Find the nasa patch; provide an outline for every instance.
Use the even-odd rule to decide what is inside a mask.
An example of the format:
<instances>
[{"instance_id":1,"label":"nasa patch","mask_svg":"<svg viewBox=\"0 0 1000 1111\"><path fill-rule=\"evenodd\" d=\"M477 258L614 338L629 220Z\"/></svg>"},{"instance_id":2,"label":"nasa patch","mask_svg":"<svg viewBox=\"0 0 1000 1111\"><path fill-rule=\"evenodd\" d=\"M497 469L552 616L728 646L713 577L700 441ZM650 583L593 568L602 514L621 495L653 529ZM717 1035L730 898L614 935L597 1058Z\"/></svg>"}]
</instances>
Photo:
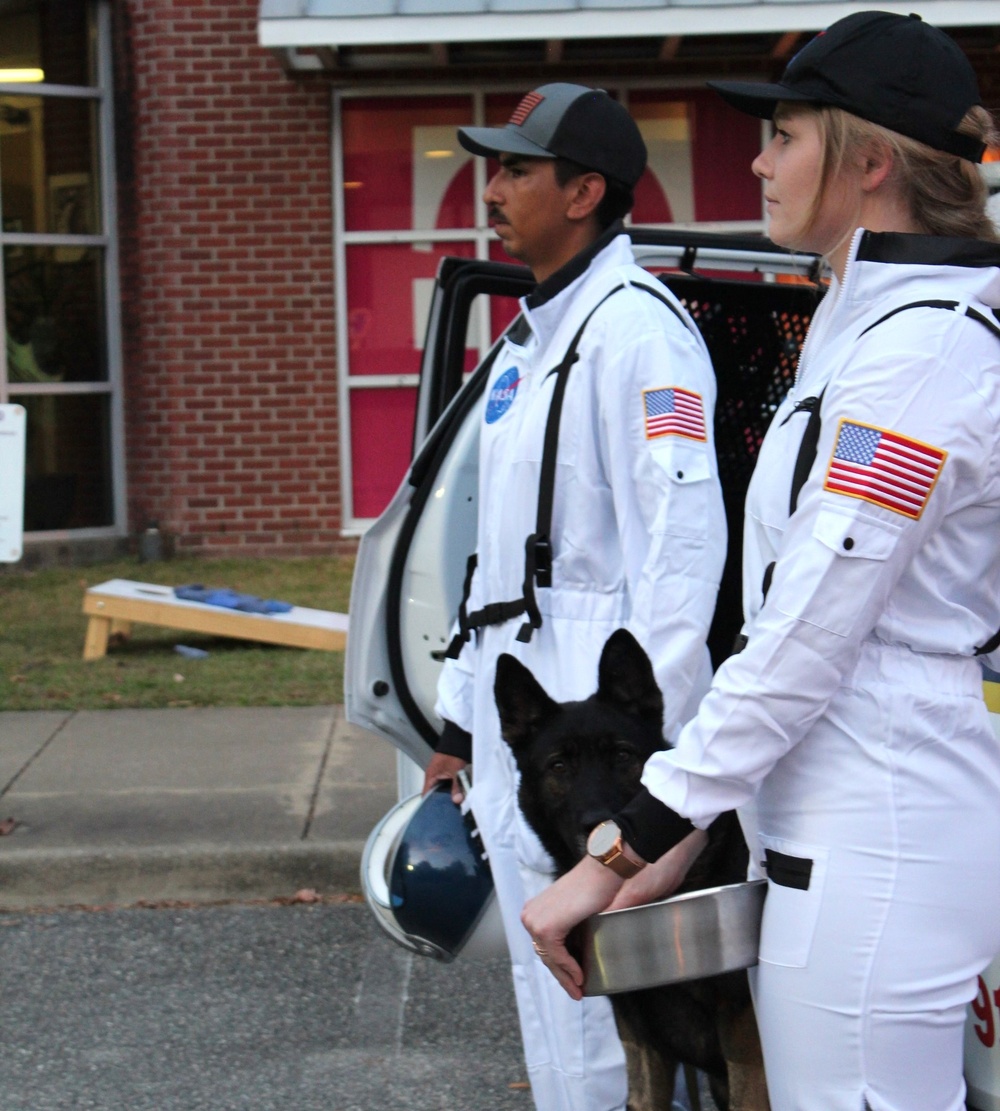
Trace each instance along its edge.
<instances>
[{"instance_id":1,"label":"nasa patch","mask_svg":"<svg viewBox=\"0 0 1000 1111\"><path fill-rule=\"evenodd\" d=\"M516 396L518 385L521 380L517 366L513 366L506 370L497 378L492 387L487 402L485 418L487 424L492 424L496 422L509 410Z\"/></svg>"}]
</instances>

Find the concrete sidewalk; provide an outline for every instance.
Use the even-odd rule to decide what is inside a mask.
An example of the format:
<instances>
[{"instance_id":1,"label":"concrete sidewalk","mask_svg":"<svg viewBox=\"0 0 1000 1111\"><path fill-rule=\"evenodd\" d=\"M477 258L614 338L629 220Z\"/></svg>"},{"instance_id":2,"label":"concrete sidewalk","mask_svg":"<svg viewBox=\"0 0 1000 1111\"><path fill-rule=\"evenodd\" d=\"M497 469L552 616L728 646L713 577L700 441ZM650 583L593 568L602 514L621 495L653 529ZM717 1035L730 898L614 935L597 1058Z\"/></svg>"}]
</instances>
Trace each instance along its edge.
<instances>
[{"instance_id":1,"label":"concrete sidewalk","mask_svg":"<svg viewBox=\"0 0 1000 1111\"><path fill-rule=\"evenodd\" d=\"M0 713L0 820L14 818L14 832L0 838L0 910L170 900L206 901L287 896L309 887L323 894L359 891L358 868L365 837L397 799L396 754L388 743L347 723L339 706L296 708L227 708Z\"/></svg>"}]
</instances>

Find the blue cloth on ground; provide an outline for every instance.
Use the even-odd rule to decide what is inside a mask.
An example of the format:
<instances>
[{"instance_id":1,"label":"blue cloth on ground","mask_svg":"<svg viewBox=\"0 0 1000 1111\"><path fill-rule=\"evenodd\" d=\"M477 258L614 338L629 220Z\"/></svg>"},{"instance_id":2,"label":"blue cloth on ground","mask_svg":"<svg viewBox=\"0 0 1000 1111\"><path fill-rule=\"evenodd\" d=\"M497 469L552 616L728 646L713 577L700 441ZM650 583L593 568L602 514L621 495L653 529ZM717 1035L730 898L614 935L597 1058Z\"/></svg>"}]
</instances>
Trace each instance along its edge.
<instances>
[{"instance_id":1,"label":"blue cloth on ground","mask_svg":"<svg viewBox=\"0 0 1000 1111\"><path fill-rule=\"evenodd\" d=\"M292 604L238 592L229 588L219 588L207 587L201 584L191 584L174 588L175 595L180 599L214 605L249 613L265 614L286 613L294 608Z\"/></svg>"}]
</instances>

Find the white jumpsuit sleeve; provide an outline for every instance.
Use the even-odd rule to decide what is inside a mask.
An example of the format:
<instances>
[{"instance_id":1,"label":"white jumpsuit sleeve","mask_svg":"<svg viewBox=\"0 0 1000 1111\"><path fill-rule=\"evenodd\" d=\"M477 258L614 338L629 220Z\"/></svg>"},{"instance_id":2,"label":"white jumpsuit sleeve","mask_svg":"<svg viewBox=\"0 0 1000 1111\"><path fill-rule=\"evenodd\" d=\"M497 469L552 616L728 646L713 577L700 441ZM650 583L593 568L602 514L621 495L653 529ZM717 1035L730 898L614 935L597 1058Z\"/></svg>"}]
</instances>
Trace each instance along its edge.
<instances>
[{"instance_id":1,"label":"white jumpsuit sleeve","mask_svg":"<svg viewBox=\"0 0 1000 1111\"><path fill-rule=\"evenodd\" d=\"M642 783L658 799L702 828L722 812L746 804L775 763L807 734L857 660L862 643L892 604L893 591L923 545L932 543L945 518L973 488L970 477L986 444L996 444L996 430L972 388L954 388L960 348L935 358L916 349L921 337L913 319L901 322L890 344L885 337L859 342L850 363L828 387L822 405L822 428L815 462L779 544L773 578L763 606L747 626L748 646L721 667L695 718L683 730L674 751L655 755L646 765ZM918 519L824 487L841 418L893 431L947 453ZM762 474L760 479L787 503L792 466L783 474Z\"/></svg>"},{"instance_id":2,"label":"white jumpsuit sleeve","mask_svg":"<svg viewBox=\"0 0 1000 1111\"><path fill-rule=\"evenodd\" d=\"M629 628L649 653L664 699L664 726L669 736L684 719L683 711L700 679L703 693L710 673L706 644L726 555L727 530L714 445L713 420L716 386L705 345L666 307L642 291L619 294L639 300L630 307L646 319L625 347L616 347L612 333L605 342L607 362L600 377L600 448L611 487L631 609ZM649 435L644 392L677 388L697 397L703 412L703 439L676 434Z\"/></svg>"}]
</instances>

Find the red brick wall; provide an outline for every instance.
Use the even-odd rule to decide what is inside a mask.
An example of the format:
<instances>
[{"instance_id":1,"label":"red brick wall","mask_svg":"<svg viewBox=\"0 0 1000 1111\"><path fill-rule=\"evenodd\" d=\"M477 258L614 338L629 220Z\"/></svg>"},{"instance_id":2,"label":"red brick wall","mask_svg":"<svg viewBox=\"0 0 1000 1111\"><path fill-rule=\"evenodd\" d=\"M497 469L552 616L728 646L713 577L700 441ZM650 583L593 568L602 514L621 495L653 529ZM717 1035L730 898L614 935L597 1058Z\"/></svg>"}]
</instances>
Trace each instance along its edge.
<instances>
[{"instance_id":1,"label":"red brick wall","mask_svg":"<svg viewBox=\"0 0 1000 1111\"><path fill-rule=\"evenodd\" d=\"M129 517L129 531L138 532L155 519L180 551L272 555L328 554L354 548L338 534L342 517L337 399L330 163L330 91L321 79L291 80L256 42L257 0L114 0L113 9ZM996 72L979 64L987 104L996 105Z\"/></svg>"},{"instance_id":2,"label":"red brick wall","mask_svg":"<svg viewBox=\"0 0 1000 1111\"><path fill-rule=\"evenodd\" d=\"M351 547L338 535L341 516L332 248L329 88L320 81L292 81L256 42L257 0L122 0L114 5L122 271L129 528L137 532L156 519L181 553L285 555L327 554Z\"/></svg>"}]
</instances>

